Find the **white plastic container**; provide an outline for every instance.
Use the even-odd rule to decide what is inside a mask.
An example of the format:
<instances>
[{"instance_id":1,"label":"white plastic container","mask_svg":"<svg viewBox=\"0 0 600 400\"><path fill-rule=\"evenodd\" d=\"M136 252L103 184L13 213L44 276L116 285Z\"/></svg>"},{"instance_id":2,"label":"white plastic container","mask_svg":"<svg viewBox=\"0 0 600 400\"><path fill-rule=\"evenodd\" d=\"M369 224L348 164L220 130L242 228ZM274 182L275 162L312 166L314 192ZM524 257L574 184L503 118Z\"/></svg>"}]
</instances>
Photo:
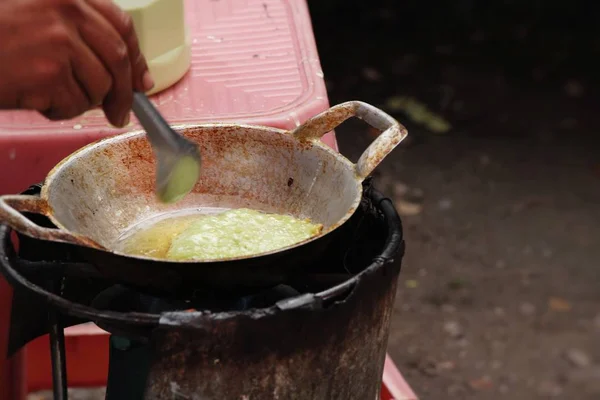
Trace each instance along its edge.
<instances>
[{"instance_id":1,"label":"white plastic container","mask_svg":"<svg viewBox=\"0 0 600 400\"><path fill-rule=\"evenodd\" d=\"M155 82L155 87L147 94L153 94L161 91L173 85L185 75L191 65L191 39L185 23L184 0L113 0L131 16L138 36L141 50L147 60L149 68Z\"/></svg>"}]
</instances>

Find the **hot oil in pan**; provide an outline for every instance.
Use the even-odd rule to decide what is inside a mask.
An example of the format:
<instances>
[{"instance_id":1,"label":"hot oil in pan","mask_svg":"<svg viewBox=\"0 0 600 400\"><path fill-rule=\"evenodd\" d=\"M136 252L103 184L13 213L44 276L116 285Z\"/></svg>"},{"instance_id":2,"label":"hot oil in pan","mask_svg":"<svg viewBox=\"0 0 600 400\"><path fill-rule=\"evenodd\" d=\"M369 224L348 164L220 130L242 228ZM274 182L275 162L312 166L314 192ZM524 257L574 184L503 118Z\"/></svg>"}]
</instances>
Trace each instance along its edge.
<instances>
[{"instance_id":1,"label":"hot oil in pan","mask_svg":"<svg viewBox=\"0 0 600 400\"><path fill-rule=\"evenodd\" d=\"M305 219L298 219L289 215L269 214L244 208L232 210L215 209L211 214L202 213L180 212L164 215L145 222L132 228L121 237L116 245L117 250L126 254L181 261L188 260L211 260L225 258L249 256L275 250L295 244L318 234L322 231L322 226Z\"/></svg>"},{"instance_id":2,"label":"hot oil in pan","mask_svg":"<svg viewBox=\"0 0 600 400\"><path fill-rule=\"evenodd\" d=\"M172 240L180 234L195 220L205 215L197 212L187 210L158 215L153 218L145 220L133 226L121 235L114 247L118 251L126 254L143 256L153 258L165 259L171 244Z\"/></svg>"}]
</instances>

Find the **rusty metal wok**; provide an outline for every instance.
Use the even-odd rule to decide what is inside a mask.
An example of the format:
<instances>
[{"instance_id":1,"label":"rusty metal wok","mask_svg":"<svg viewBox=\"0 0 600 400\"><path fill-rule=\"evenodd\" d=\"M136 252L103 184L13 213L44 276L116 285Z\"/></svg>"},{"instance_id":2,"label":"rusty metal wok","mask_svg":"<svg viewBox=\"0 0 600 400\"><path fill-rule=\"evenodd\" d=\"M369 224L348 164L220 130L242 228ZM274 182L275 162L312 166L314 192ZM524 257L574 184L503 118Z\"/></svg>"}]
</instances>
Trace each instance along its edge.
<instances>
[{"instance_id":1,"label":"rusty metal wok","mask_svg":"<svg viewBox=\"0 0 600 400\"><path fill-rule=\"evenodd\" d=\"M406 129L384 112L368 104L354 101L337 105L309 120L292 131L248 125L218 124L173 127L199 146L204 161L200 179L190 194L176 204L162 204L155 196L155 163L151 147L143 131L131 132L107 138L84 147L61 161L46 177L40 196L8 195L0 197L0 222L25 235L37 239L74 245L83 257L107 278L147 290L172 293L187 287L229 291L239 291L271 286L283 282L320 254L335 230L352 216L360 203L362 195L362 182L407 135ZM272 252L247 257L187 262L180 262L127 255L114 250L119 237L133 225L161 214L186 209L205 212L242 207L311 219L325 226L321 234L298 244ZM321 142L321 137L352 116L358 117L382 132L354 164ZM20 212L44 214L58 229L40 227Z\"/></svg>"}]
</instances>

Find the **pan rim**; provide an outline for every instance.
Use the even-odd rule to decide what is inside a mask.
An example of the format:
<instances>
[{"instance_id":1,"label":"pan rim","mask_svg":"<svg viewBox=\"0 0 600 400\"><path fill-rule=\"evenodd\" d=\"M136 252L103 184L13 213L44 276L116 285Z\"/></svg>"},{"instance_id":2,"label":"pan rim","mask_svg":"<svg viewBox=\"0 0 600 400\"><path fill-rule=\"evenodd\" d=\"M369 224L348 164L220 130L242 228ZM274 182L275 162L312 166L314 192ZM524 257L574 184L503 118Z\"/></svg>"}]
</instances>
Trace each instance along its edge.
<instances>
[{"instance_id":1,"label":"pan rim","mask_svg":"<svg viewBox=\"0 0 600 400\"><path fill-rule=\"evenodd\" d=\"M357 192L354 201L343 217L327 229L318 234L291 245L269 251L244 256L212 259L190 260L175 260L155 258L128 254L109 248L99 250L119 256L140 260L158 262L166 265L170 263L181 264L213 264L253 260L285 252L325 237L345 223L356 211L360 203L363 193L362 184L358 177L354 181ZM50 207L51 211L46 217L59 229L70 232L60 221L55 218L49 199L49 189L61 169L71 161L81 157L98 147L111 142L118 142L147 134L142 128L131 131L99 139L84 146L69 154L52 168L46 177L40 191L40 198L46 201ZM184 131L188 129L233 128L243 128L261 131L270 134L279 134L291 136L289 131L267 126L246 124L224 123L209 123L207 124L185 124L173 125L172 128L177 131ZM310 144L319 148L338 160L343 162L350 171L354 171L355 165L343 155L319 140L311 140Z\"/></svg>"}]
</instances>

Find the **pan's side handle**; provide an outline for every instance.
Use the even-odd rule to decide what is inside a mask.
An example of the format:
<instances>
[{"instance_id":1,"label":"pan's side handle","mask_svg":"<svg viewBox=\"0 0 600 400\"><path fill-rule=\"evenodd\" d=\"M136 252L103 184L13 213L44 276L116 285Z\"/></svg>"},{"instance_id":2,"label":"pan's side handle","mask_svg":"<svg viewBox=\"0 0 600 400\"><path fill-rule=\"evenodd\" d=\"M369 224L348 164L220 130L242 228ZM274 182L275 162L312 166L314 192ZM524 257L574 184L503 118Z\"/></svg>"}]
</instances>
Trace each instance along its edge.
<instances>
[{"instance_id":1,"label":"pan's side handle","mask_svg":"<svg viewBox=\"0 0 600 400\"><path fill-rule=\"evenodd\" d=\"M381 162L408 134L406 128L393 118L380 109L366 103L358 101L350 101L334 106L310 119L290 133L300 141L312 141L317 140L352 116L360 118L374 128L383 131L362 154L355 166L357 176L362 180L369 176L372 172Z\"/></svg>"},{"instance_id":2,"label":"pan's side handle","mask_svg":"<svg viewBox=\"0 0 600 400\"><path fill-rule=\"evenodd\" d=\"M60 229L52 229L39 226L20 213L25 212L40 214L49 216L51 210L46 200L36 196L22 195L5 195L0 197L0 223L4 223L16 231L20 233L36 239L58 242L102 249L100 245L90 239L76 235Z\"/></svg>"}]
</instances>

